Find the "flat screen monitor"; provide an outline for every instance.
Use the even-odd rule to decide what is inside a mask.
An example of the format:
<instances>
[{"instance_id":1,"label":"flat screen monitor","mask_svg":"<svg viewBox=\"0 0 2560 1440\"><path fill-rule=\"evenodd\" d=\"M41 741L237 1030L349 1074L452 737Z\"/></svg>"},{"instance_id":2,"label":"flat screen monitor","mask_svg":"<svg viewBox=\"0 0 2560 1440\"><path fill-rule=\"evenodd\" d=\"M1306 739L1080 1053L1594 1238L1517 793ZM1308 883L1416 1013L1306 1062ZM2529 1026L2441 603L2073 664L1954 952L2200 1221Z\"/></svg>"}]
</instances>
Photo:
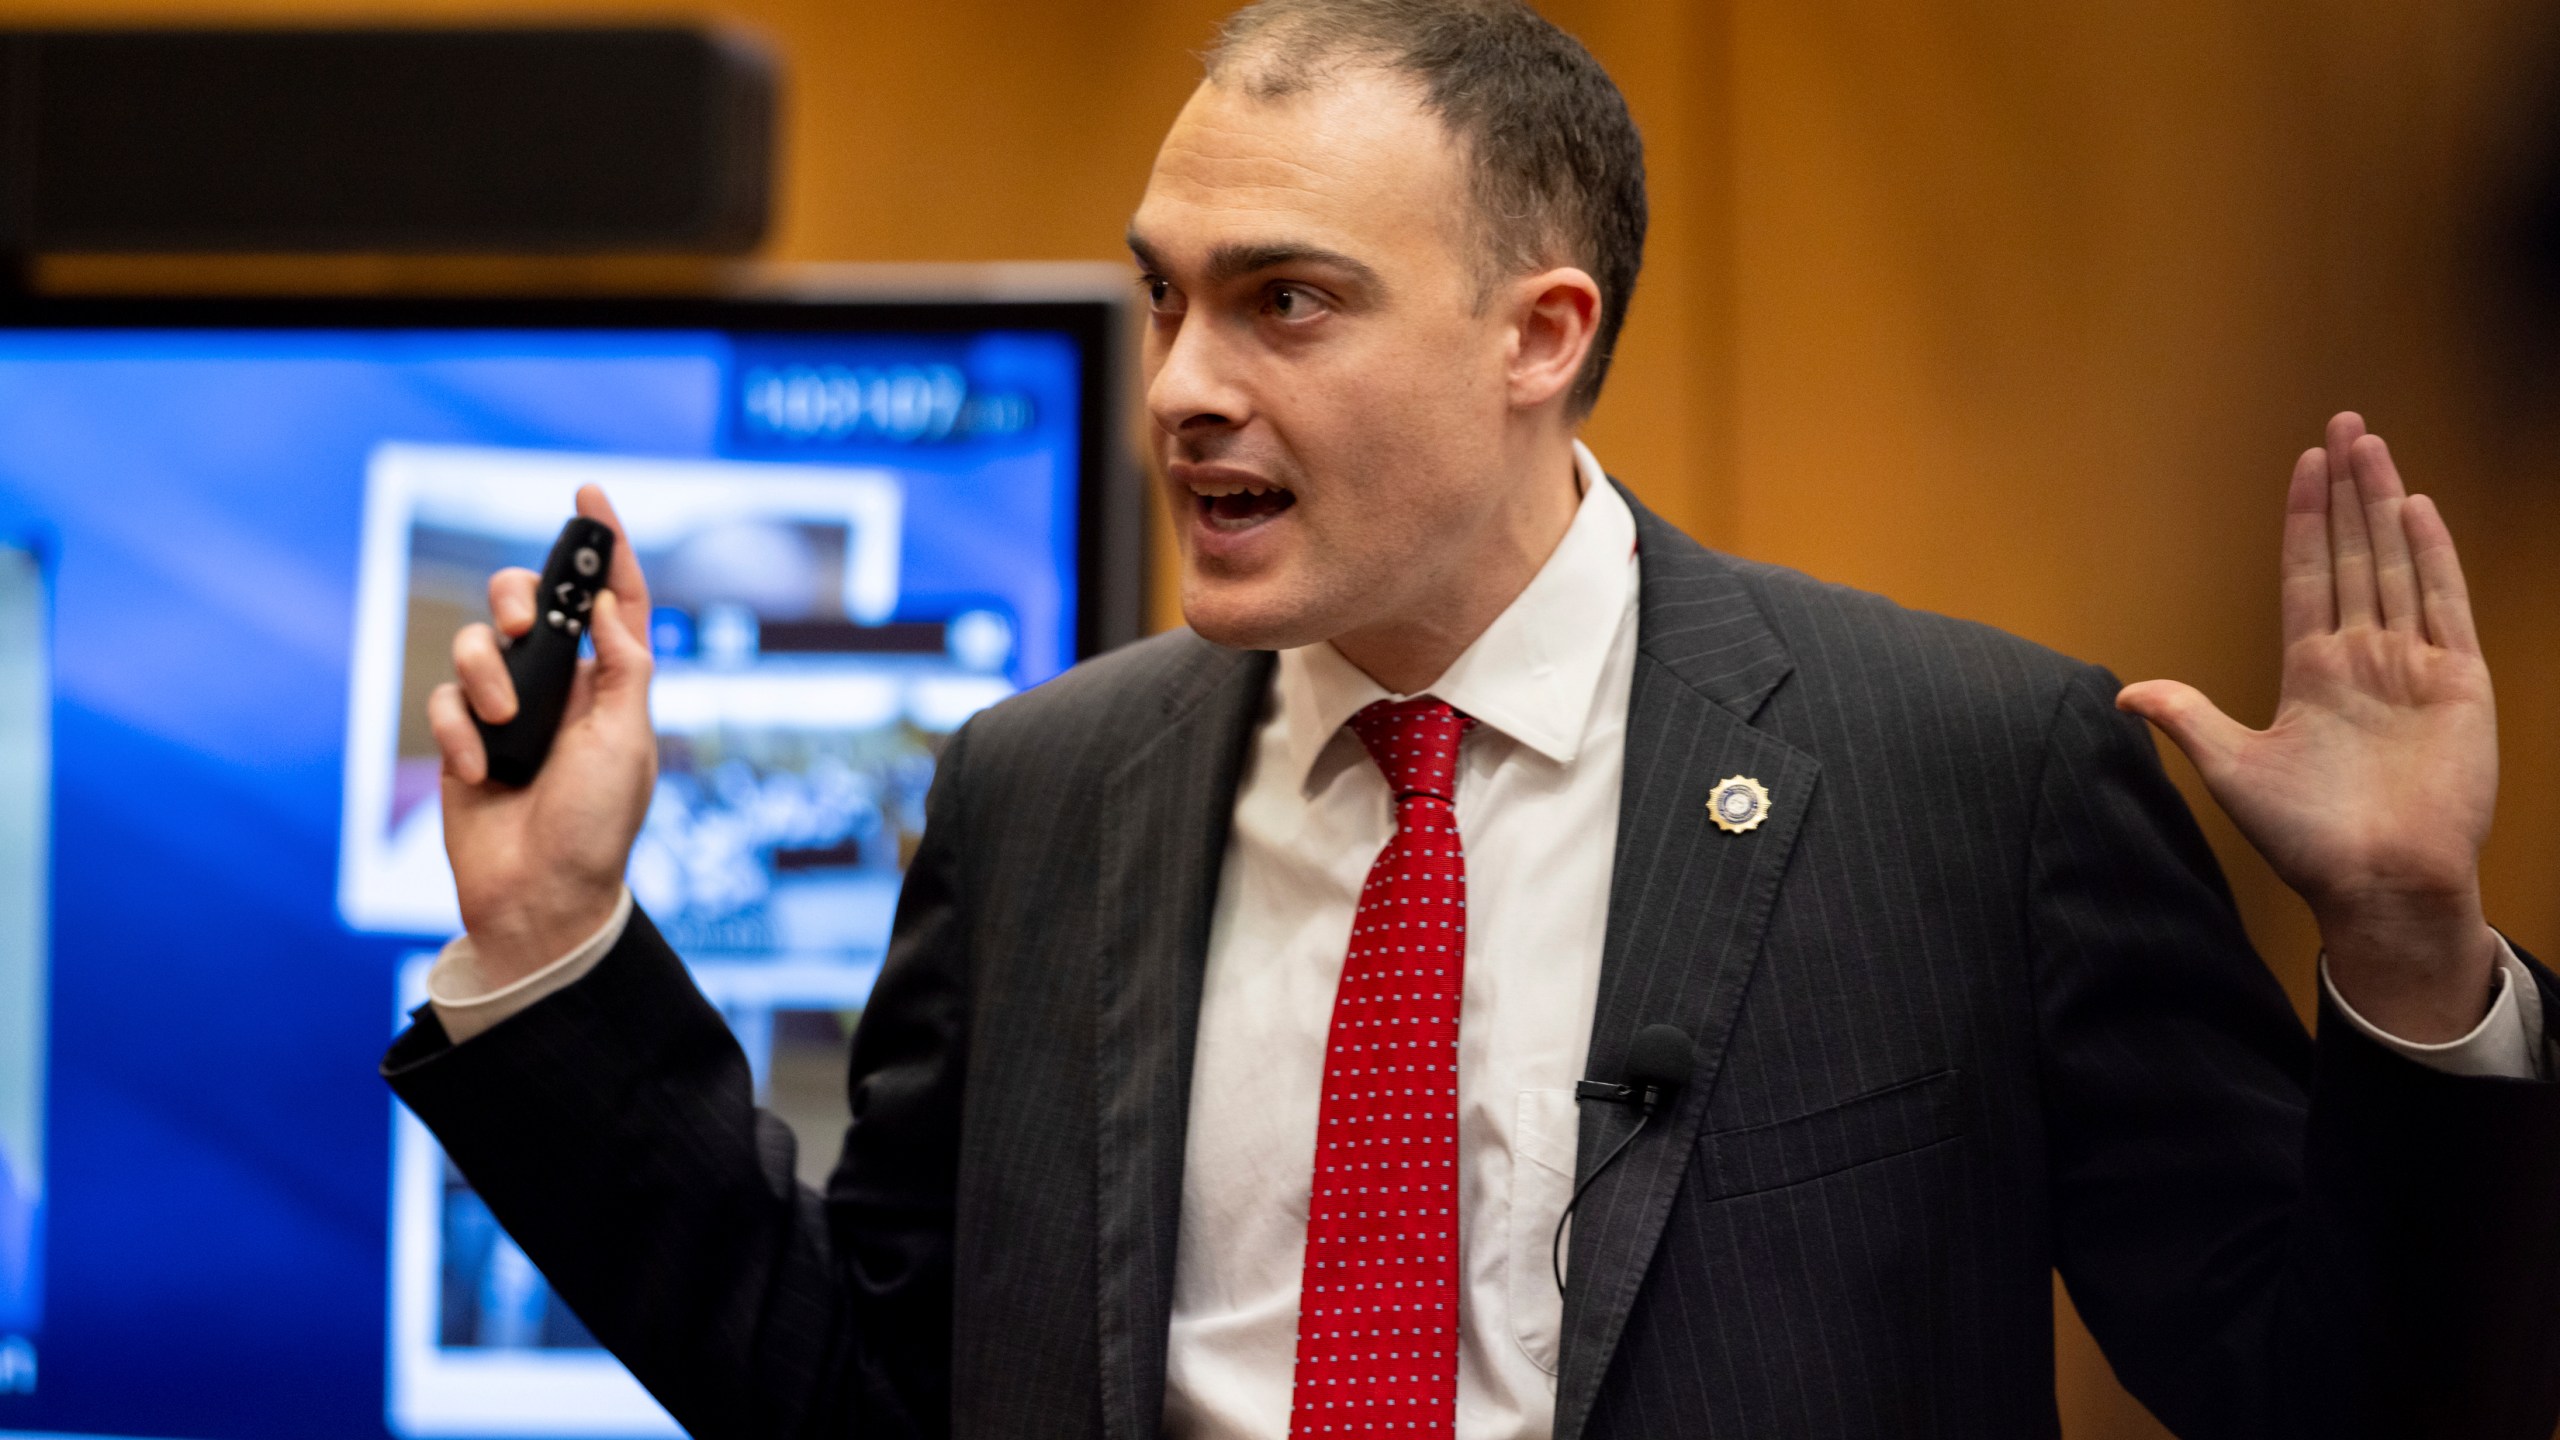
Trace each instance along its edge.
<instances>
[{"instance_id":1,"label":"flat screen monitor","mask_svg":"<svg viewBox=\"0 0 2560 1440\"><path fill-rule=\"evenodd\" d=\"M558 1300L424 1130L391 1103L375 1065L459 918L441 847L437 764L421 708L497 567L539 564L583 482L605 486L652 581L653 709L662 763L628 881L740 1038L763 1098L801 1134L803 1175L820 1179L845 1124L841 1045L873 982L938 750L968 715L1137 632L1137 485L1120 449L1121 298L1081 279L1071 291L1000 298L498 301L23 301L0 309L0 1433L199 1439L666 1436L675 1426Z\"/></svg>"}]
</instances>

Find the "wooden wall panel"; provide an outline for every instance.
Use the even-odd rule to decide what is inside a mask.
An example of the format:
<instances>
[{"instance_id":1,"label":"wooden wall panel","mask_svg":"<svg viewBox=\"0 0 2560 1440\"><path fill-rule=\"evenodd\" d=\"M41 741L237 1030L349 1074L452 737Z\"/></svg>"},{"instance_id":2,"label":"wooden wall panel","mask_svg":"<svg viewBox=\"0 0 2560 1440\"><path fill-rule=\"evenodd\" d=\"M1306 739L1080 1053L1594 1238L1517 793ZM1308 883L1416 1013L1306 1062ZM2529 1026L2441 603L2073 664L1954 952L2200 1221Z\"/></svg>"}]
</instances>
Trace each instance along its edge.
<instances>
[{"instance_id":1,"label":"wooden wall panel","mask_svg":"<svg viewBox=\"0 0 2560 1440\"><path fill-rule=\"evenodd\" d=\"M2006 627L2134 677L2187 678L2254 723L2275 697L2274 546L2286 467L2332 408L2365 409L2464 540L2503 704L2507 782L2488 875L2493 914L2529 947L2560 948L2560 586L2560 404L2491 340L2552 325L2502 280L2488 242L2553 23L2527 0L1982 0L1915 6L1874 0L1549 0L1620 79L1648 139L1655 209L1652 251L1611 386L1587 433L1603 460L1663 512L1714 544ZM1223 0L946 0L916 8L809 0L729 0L640 12L722 17L759 31L787 60L785 163L772 258L786 260L1111 259L1162 129L1187 93ZM702 271L679 262L420 262L377 258L344 262L60 261L47 279L74 286L289 284L316 275L342 285L691 283ZM494 0L11 0L0 20L519 18ZM2305 913L2201 802L2256 936L2299 1003L2308 1000L2314 940ZM2059 1295L2061 1405L2074 1440L2162 1433L2121 1391ZM628 16L622 0L548 0L551 16Z\"/></svg>"}]
</instances>

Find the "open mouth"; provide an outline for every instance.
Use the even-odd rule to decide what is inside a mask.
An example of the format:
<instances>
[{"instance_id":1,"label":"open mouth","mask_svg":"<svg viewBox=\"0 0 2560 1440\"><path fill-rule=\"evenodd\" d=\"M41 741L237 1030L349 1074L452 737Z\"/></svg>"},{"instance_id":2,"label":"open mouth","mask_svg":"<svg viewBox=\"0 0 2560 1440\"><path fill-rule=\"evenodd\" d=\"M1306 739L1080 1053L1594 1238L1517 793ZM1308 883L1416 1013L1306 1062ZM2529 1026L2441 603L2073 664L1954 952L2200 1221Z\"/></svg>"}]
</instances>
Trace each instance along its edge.
<instances>
[{"instance_id":1,"label":"open mouth","mask_svg":"<svg viewBox=\"0 0 2560 1440\"><path fill-rule=\"evenodd\" d=\"M1223 531L1236 531L1251 528L1291 508L1295 502L1294 494L1286 488L1276 486L1195 484L1193 490L1200 515L1212 528Z\"/></svg>"}]
</instances>

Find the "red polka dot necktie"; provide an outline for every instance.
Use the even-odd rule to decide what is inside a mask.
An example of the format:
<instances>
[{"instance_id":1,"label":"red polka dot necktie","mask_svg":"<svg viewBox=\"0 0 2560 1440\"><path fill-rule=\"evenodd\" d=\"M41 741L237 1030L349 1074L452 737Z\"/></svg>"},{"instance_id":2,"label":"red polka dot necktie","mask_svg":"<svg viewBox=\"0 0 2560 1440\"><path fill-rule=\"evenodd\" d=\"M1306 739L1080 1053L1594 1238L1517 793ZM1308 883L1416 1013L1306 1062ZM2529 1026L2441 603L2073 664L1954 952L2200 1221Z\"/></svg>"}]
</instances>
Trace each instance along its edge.
<instances>
[{"instance_id":1,"label":"red polka dot necktie","mask_svg":"<svg viewBox=\"0 0 2560 1440\"><path fill-rule=\"evenodd\" d=\"M1395 803L1397 830L1373 863L1359 900L1331 1021L1321 1096L1302 1286L1291 1425L1292 1438L1384 1434L1449 1438L1455 1422L1458 1308L1456 1059L1465 949L1465 866L1453 807L1459 742L1475 722L1439 700L1418 699L1372 703L1348 723L1388 781Z\"/></svg>"}]
</instances>

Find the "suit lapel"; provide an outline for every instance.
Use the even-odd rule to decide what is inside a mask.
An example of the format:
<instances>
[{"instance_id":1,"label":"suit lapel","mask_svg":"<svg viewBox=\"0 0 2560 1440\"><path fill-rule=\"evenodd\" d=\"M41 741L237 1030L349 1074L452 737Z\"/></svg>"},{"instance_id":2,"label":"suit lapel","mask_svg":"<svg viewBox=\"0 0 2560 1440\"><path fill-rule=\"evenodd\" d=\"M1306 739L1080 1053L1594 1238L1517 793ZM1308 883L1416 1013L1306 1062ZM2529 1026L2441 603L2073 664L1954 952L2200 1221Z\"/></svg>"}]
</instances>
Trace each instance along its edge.
<instances>
[{"instance_id":1,"label":"suit lapel","mask_svg":"<svg viewBox=\"0 0 2560 1440\"><path fill-rule=\"evenodd\" d=\"M1779 884L1819 775L1814 759L1750 725L1759 708L1793 668L1789 657L1728 565L1646 511L1629 496L1638 521L1641 580L1638 656L1630 701L1620 821L1588 1075L1621 1074L1629 1039L1641 1026L1667 1022L1693 1037L1700 1057L1693 1081L1583 1199L1573 1225L1555 1434L1563 1440L1581 1435L1685 1172ZM1727 833L1713 824L1705 805L1715 782L1737 774L1757 779L1770 791L1769 818L1748 833ZM1634 1120L1616 1107L1585 1105L1578 1168L1584 1176Z\"/></svg>"},{"instance_id":2,"label":"suit lapel","mask_svg":"<svg viewBox=\"0 0 2560 1440\"><path fill-rule=\"evenodd\" d=\"M1166 688L1164 727L1106 782L1099 825L1097 1101L1098 1337L1105 1434L1119 1440L1150 1440L1160 1429L1193 1052L1210 918L1246 745L1267 691L1272 656L1210 650L1204 645L1201 665Z\"/></svg>"}]
</instances>

